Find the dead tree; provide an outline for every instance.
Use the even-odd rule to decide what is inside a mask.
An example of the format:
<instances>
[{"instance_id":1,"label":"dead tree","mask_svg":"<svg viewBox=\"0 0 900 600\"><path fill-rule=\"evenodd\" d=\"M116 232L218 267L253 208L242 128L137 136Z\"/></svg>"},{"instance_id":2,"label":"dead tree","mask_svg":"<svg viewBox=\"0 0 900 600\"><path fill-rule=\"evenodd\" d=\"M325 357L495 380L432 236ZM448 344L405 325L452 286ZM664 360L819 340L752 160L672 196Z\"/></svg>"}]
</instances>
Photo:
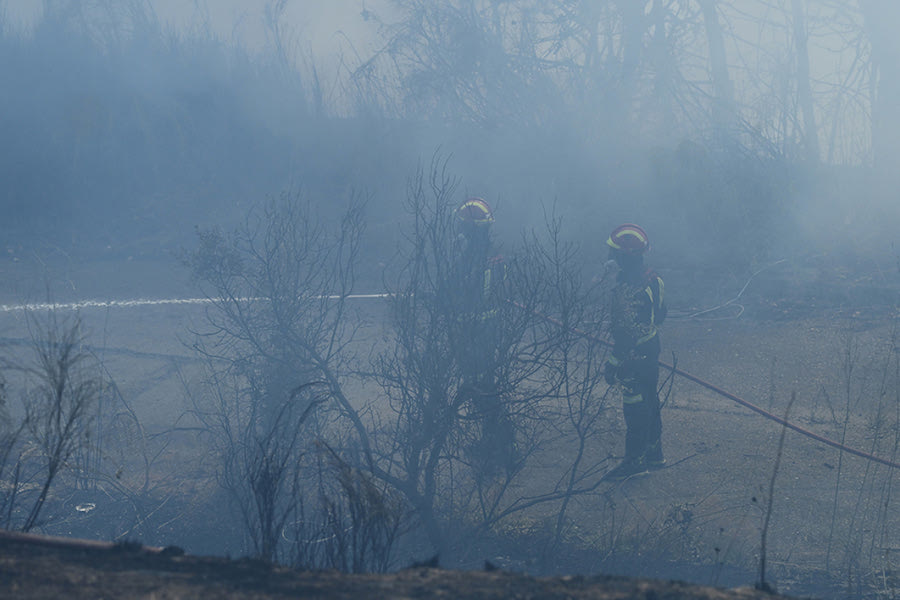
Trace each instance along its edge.
<instances>
[{"instance_id":1,"label":"dead tree","mask_svg":"<svg viewBox=\"0 0 900 600\"><path fill-rule=\"evenodd\" d=\"M27 317L34 351L34 362L26 363L13 359L4 359L5 367L22 373L25 377L25 386L21 398L21 417L14 417L7 407L7 396L0 400L0 509L5 527L28 531L41 524L41 514L61 474L75 467L70 459L87 441L93 415L92 411L101 389L101 379L91 356L84 346L80 319L60 320L52 311L44 317L29 313Z\"/></svg>"},{"instance_id":2,"label":"dead tree","mask_svg":"<svg viewBox=\"0 0 900 600\"><path fill-rule=\"evenodd\" d=\"M738 112L734 95L734 87L729 70L729 65L725 46L723 30L720 23L718 2L714 0L697 0L702 12L704 29L707 41L710 64L710 71L714 94L712 114L715 129L724 132L726 136L734 134L738 120Z\"/></svg>"},{"instance_id":3,"label":"dead tree","mask_svg":"<svg viewBox=\"0 0 900 600\"><path fill-rule=\"evenodd\" d=\"M39 383L26 402L26 419L31 434L42 450L44 464L43 481L37 498L34 502L22 527L22 531L28 531L36 525L52 484L79 444L85 443L84 435L90 425L89 409L96 402L100 387L97 374L88 370L86 363L91 357L84 349L80 321L60 324L54 315L49 315L47 323L34 322L33 337L37 365L32 370Z\"/></svg>"},{"instance_id":4,"label":"dead tree","mask_svg":"<svg viewBox=\"0 0 900 600\"><path fill-rule=\"evenodd\" d=\"M368 436L358 411L343 392L352 354L347 350L355 331L355 322L347 317L347 299L353 290L354 272L362 229L362 204L356 201L332 228L313 212L312 205L296 195L286 194L249 215L245 225L229 235L215 229L199 232L199 248L184 258L209 299L205 328L196 332L194 347L210 363L209 397L195 401L195 415L207 426L223 464L222 483L235 499L256 553L267 560L282 556L282 528L316 488L315 444L323 440L341 440L340 450L352 452L348 459L354 464L372 464Z\"/></svg>"},{"instance_id":5,"label":"dead tree","mask_svg":"<svg viewBox=\"0 0 900 600\"><path fill-rule=\"evenodd\" d=\"M287 397L292 389L313 381L324 381L334 407L353 424L355 431L364 431L357 413L343 393L342 378L347 372L347 346L352 340L354 329L351 321L345 318L348 308L347 298L353 291L360 236L363 228L361 203L355 201L333 229L329 229L313 211L312 205L297 195L285 194L249 215L243 227L229 235L216 229L199 232L199 248L185 259L210 301L206 314L206 329L196 331L195 347L201 354L224 365L227 371L246 379L262 411L266 395Z\"/></svg>"},{"instance_id":6,"label":"dead tree","mask_svg":"<svg viewBox=\"0 0 900 600\"><path fill-rule=\"evenodd\" d=\"M806 161L814 166L820 159L819 137L816 123L813 94L811 85L808 40L809 35L807 19L802 0L791 0L793 40L796 66L796 73L798 100L803 119L803 126L802 137Z\"/></svg>"},{"instance_id":7,"label":"dead tree","mask_svg":"<svg viewBox=\"0 0 900 600\"><path fill-rule=\"evenodd\" d=\"M898 132L900 121L900 110L896 100L900 93L900 68L895 60L900 50L900 42L896 34L896 24L900 18L900 5L890 0L859 0L858 4L862 13L865 33L871 48L871 63L872 67L870 84L873 92L871 115L872 146L875 165L885 174L897 173L897 158L900 154L900 136Z\"/></svg>"}]
</instances>

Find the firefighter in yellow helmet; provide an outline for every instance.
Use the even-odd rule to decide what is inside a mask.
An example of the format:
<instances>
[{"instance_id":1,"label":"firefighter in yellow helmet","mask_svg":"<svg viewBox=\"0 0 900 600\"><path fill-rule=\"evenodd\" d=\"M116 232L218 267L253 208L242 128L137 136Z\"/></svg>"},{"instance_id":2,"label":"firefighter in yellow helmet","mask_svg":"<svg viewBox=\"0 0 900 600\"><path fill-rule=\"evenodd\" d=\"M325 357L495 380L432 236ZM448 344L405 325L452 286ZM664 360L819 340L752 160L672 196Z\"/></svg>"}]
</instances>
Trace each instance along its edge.
<instances>
[{"instance_id":1,"label":"firefighter in yellow helmet","mask_svg":"<svg viewBox=\"0 0 900 600\"><path fill-rule=\"evenodd\" d=\"M456 253L454 267L456 273L454 278L459 292L456 299L462 311L479 323L491 323L496 317L501 303L505 301L506 264L502 256L495 253L491 236L491 226L494 222L493 213L485 200L477 197L470 197L456 210L458 230Z\"/></svg>"},{"instance_id":2,"label":"firefighter in yellow helmet","mask_svg":"<svg viewBox=\"0 0 900 600\"><path fill-rule=\"evenodd\" d=\"M496 349L500 334L500 308L505 299L506 266L502 256L495 254L491 238L491 227L494 222L493 212L485 200L477 197L468 197L456 210L458 232L456 254L454 259L456 307L460 316L457 323L459 347L456 352L463 378L463 393L468 395L469 408L480 430L468 451L479 475L490 476L502 470L508 471L515 468L516 450L514 426L499 389Z\"/></svg>"},{"instance_id":3,"label":"firefighter in yellow helmet","mask_svg":"<svg viewBox=\"0 0 900 600\"><path fill-rule=\"evenodd\" d=\"M610 332L613 339L613 348L607 360L604 376L609 385L622 385L623 409L626 425L625 455L623 461L604 476L606 480L617 481L664 467L665 463L661 443L662 428L658 393L660 341L658 328L665 318L667 311L664 296L664 281L653 271L644 265L643 256L650 248L649 239L645 231L637 225L626 223L613 230L607 241L611 258L619 269L611 295L610 310Z\"/></svg>"}]
</instances>

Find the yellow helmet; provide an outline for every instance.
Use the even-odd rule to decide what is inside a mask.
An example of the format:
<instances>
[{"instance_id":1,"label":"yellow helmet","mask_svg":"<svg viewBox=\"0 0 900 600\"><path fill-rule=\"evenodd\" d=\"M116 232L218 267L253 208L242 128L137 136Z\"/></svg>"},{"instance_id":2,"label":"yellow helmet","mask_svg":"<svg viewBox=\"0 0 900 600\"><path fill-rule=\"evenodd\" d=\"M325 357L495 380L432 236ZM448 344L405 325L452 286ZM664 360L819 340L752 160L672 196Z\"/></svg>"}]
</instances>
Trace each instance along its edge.
<instances>
[{"instance_id":1,"label":"yellow helmet","mask_svg":"<svg viewBox=\"0 0 900 600\"><path fill-rule=\"evenodd\" d=\"M642 254L650 249L649 239L645 231L636 224L626 223L614 229L607 241L607 245L616 250L629 254Z\"/></svg>"},{"instance_id":2,"label":"yellow helmet","mask_svg":"<svg viewBox=\"0 0 900 600\"><path fill-rule=\"evenodd\" d=\"M470 197L457 209L456 213L461 221L480 226L486 226L492 224L494 220L491 209L484 199L477 197Z\"/></svg>"}]
</instances>

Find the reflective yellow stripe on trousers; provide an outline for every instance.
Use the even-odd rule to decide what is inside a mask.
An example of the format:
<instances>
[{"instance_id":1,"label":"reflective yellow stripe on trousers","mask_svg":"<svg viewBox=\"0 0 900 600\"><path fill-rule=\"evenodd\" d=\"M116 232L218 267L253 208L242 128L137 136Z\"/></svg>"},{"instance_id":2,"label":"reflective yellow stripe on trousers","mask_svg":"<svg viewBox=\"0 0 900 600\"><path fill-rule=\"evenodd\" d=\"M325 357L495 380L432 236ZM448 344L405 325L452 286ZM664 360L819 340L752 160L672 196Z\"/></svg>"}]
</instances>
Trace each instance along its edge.
<instances>
[{"instance_id":1,"label":"reflective yellow stripe on trousers","mask_svg":"<svg viewBox=\"0 0 900 600\"><path fill-rule=\"evenodd\" d=\"M623 395L623 404L634 404L638 403L642 401L642 396L639 394L635 395Z\"/></svg>"}]
</instances>

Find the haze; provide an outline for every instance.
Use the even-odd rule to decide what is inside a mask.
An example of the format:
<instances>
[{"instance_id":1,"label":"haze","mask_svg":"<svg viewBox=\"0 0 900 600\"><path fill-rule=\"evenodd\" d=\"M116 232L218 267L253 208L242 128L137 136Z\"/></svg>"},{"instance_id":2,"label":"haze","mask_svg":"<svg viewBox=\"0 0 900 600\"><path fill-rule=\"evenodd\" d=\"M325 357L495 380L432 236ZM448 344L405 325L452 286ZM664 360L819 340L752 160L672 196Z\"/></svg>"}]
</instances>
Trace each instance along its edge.
<instances>
[{"instance_id":1,"label":"haze","mask_svg":"<svg viewBox=\"0 0 900 600\"><path fill-rule=\"evenodd\" d=\"M900 61L900 3L893 0L286 0L0 0L0 272L5 350L18 361L35 328L20 309L24 303L96 301L83 318L102 339L84 347L116 349L120 373L101 360L108 377L125 381L108 407L133 395L148 401L109 418L173 465L185 454L205 457L180 490L197 483L198 504L223 500L223 450L212 441L215 421L195 401L236 398L234 418L246 418L245 404L306 391L291 376L320 372L313 359L300 359L293 315L262 337L228 322L228 304L261 311L258 323L281 322L252 301L277 298L263 274L320 273L284 297L307 301L292 314L311 330L332 324L337 367L328 412L314 423L328 444L305 448L304 458L333 447L345 463L414 506L393 472L407 446L389 436L424 429L402 420L425 413L390 395L414 360L403 361L402 309L384 297L435 298L410 282L412 248L427 214L438 223L466 196L483 197L494 211L493 241L512 266L529 265L577 298L576 309L534 301L555 320L574 313L581 326L602 331L607 235L619 223L637 222L652 238L648 261L664 277L672 321L662 348L734 386L780 415L791 409L811 428L881 455L898 453L896 320L900 285ZM689 557L698 574L748 568L757 555L760 486L770 481L776 432L738 420L703 393L685 392L662 419L688 470L669 478L669 498L645 487L639 499L595 486L621 435L618 398L599 389L588 396L600 422L583 486L591 502L493 521L459 500L453 479L444 505L410 509L420 520L389 561L391 569L442 546L428 518L452 532L457 518L481 515L478 532L546 541L598 552L607 567L633 574L633 554L614 544L662 528L651 546ZM788 575L795 558L805 585L826 572L836 579L828 594L897 566L891 475L798 444L790 493L821 513L795 508L783 523L809 536L773 542ZM528 488L576 452L554 446L577 439L572 396L553 391L555 421L537 408L521 431L565 431L535 444L533 469L497 494L544 494ZM368 299L352 317L309 300L343 296L348 288ZM261 553L262 537L228 531L221 545L236 553ZM485 483L458 450L434 450L451 472ZM285 258L279 209L308 226ZM154 506L148 484L108 478L113 489ZM563 527L577 510L608 538ZM466 569L482 559L465 555L466 539L445 542ZM147 536L181 535L149 519L140 531ZM266 559L287 554L285 535L268 542ZM435 225L435 248L452 249L455 237ZM199 534L179 542L205 552L217 546ZM282 362L256 347L245 356L229 354L263 339ZM718 528L737 524L725 558ZM369 436L385 453L362 463ZM693 477L713 508L684 488ZM372 355L398 370L373 374ZM700 422L733 427L720 436L698 426ZM423 274L448 256L422 258ZM460 416L459 433L447 438L464 444L466 420ZM527 335L555 332L542 320ZM29 388L22 367L12 388ZM48 532L69 526L48 518ZM253 433L270 421L236 428ZM599 357L580 345L572 355ZM317 407L313 391L298 395Z\"/></svg>"}]
</instances>

